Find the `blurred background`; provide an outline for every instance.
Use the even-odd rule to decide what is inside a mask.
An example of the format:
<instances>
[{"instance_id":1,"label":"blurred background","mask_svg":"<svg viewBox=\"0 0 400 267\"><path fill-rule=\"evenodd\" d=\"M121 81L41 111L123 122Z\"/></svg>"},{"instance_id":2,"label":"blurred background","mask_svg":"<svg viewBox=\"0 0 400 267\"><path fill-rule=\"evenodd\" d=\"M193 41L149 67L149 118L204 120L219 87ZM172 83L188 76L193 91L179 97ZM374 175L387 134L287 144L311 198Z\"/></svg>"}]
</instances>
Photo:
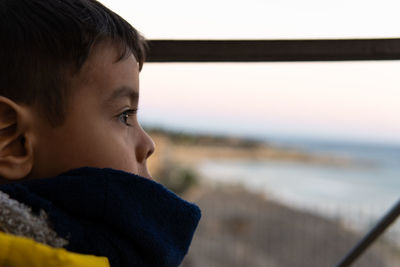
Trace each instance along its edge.
<instances>
[{"instance_id":1,"label":"blurred background","mask_svg":"<svg viewBox=\"0 0 400 267\"><path fill-rule=\"evenodd\" d=\"M198 204L204 213L189 252L182 266L333 266L400 197L400 61L352 61L347 62L235 63L146 63L141 73L141 89L139 119L156 142L156 152L149 163L151 172L157 180L185 198ZM400 37L399 2L387 0L375 1L319 1L259 0L237 1L130 1L102 0L104 4L125 18L149 39L327 39ZM400 266L400 222L396 222L360 259L355 266Z\"/></svg>"}]
</instances>

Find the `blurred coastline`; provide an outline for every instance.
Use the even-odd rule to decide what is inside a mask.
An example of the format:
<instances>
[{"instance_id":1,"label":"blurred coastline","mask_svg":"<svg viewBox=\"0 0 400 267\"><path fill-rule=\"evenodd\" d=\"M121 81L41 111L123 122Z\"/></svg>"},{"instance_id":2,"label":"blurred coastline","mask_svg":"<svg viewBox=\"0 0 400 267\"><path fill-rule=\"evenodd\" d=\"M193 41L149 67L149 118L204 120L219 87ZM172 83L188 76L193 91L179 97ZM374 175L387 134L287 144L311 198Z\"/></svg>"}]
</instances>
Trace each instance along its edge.
<instances>
[{"instance_id":1,"label":"blurred coastline","mask_svg":"<svg viewBox=\"0 0 400 267\"><path fill-rule=\"evenodd\" d=\"M221 136L202 135L172 132L161 129L149 129L148 132L154 140L157 146L156 153L150 163L152 169L156 172L166 160L178 162L185 165L194 165L206 160L231 159L247 159L261 161L279 160L315 164L323 164L333 166L350 166L363 164L366 166L370 164L369 162L356 162L350 158L344 157L329 156L323 154L315 155L293 147L287 147L270 144L256 139Z\"/></svg>"},{"instance_id":2,"label":"blurred coastline","mask_svg":"<svg viewBox=\"0 0 400 267\"><path fill-rule=\"evenodd\" d=\"M182 266L332 266L363 236L365 230L359 231L336 216L323 216L325 211L321 213L311 209L303 209L300 204L305 199L294 199L291 203L279 197L274 198L273 194L285 182L281 179L269 180L275 187L266 195L264 188L265 178L259 177L261 173L254 173L255 178L245 174L249 169L260 168L264 171L277 169L295 170L296 180L285 181L300 186L304 177L305 187L312 187L312 181L307 177L310 173L299 171L298 167L337 170L365 170L373 173L376 162L372 159L367 157L361 160L347 154L324 153L316 151L311 152L295 146L283 146L253 139L180 133L158 129L147 129L156 144L156 152L149 161L149 168L156 179L186 199L197 203L203 211L203 216L196 234L189 254ZM382 238L365 254L355 266L396 266L400 260L400 250L397 244ZM328 183L326 190L336 191ZM273 178L274 173L266 173Z\"/></svg>"}]
</instances>

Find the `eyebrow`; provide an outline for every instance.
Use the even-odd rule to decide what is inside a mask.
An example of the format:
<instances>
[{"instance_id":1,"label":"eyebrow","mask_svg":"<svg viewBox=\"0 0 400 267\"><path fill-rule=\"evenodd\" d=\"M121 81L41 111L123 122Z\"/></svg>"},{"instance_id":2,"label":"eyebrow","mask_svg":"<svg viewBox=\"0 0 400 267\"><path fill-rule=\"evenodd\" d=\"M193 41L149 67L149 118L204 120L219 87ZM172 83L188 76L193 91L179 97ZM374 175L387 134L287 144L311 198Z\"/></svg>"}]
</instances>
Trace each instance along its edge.
<instances>
[{"instance_id":1,"label":"eyebrow","mask_svg":"<svg viewBox=\"0 0 400 267\"><path fill-rule=\"evenodd\" d=\"M113 91L110 97L106 99L105 103L109 103L114 101L120 98L124 98L126 97L130 98L131 102L134 103L138 103L139 95L137 91L136 91L132 88L128 86L121 86Z\"/></svg>"}]
</instances>

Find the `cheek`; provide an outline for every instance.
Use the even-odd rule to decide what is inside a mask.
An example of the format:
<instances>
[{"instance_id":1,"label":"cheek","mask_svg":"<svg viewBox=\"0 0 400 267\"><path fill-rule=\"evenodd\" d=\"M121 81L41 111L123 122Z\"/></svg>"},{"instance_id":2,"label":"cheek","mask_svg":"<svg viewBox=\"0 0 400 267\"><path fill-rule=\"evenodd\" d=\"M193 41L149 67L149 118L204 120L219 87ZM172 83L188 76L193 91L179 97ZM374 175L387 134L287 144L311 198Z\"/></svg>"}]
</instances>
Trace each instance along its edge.
<instances>
[{"instance_id":1,"label":"cheek","mask_svg":"<svg viewBox=\"0 0 400 267\"><path fill-rule=\"evenodd\" d=\"M49 159L55 167L58 166L59 172L81 167L86 166L102 168L110 168L122 170L133 173L137 173L138 169L138 165L136 161L133 144L128 137L123 135L119 132L112 128L102 127L98 129L91 127L81 128L83 127L76 127L69 131L65 131L60 135L53 139L51 146L53 151L49 153Z\"/></svg>"},{"instance_id":2,"label":"cheek","mask_svg":"<svg viewBox=\"0 0 400 267\"><path fill-rule=\"evenodd\" d=\"M79 112L88 116L78 116L71 119L74 123L65 124L62 128L52 129L47 128L37 134L38 138L36 146L34 169L31 176L45 177L53 176L70 169L86 166L102 168L112 168L138 174L140 171L135 152L135 148L138 132L135 127L128 128L110 120L100 118L94 114ZM84 119L89 117L90 120Z\"/></svg>"},{"instance_id":3,"label":"cheek","mask_svg":"<svg viewBox=\"0 0 400 267\"><path fill-rule=\"evenodd\" d=\"M84 163L89 166L103 168L111 168L123 170L129 172L136 173L138 166L137 167L133 138L128 135L114 129L109 129L107 130L103 129L95 132L83 139L79 141L80 152L76 154L78 163Z\"/></svg>"}]
</instances>

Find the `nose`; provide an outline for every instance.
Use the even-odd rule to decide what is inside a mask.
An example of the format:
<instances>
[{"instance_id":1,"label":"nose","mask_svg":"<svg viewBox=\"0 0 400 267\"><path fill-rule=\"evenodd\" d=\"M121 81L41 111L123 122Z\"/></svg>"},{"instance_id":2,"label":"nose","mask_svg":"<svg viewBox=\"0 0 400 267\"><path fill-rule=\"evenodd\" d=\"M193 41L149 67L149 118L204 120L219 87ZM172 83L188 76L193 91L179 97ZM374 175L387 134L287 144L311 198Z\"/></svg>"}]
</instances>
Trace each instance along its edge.
<instances>
[{"instance_id":1,"label":"nose","mask_svg":"<svg viewBox=\"0 0 400 267\"><path fill-rule=\"evenodd\" d=\"M139 142L137 146L136 154L138 163L138 174L144 177L146 177L150 179L153 179L147 167L147 162L146 160L153 154L155 150L155 146L154 142L150 136L140 127L140 135Z\"/></svg>"},{"instance_id":2,"label":"nose","mask_svg":"<svg viewBox=\"0 0 400 267\"><path fill-rule=\"evenodd\" d=\"M146 163L147 158L148 158L154 153L155 149L155 144L151 137L146 133L142 127L140 127L140 131L141 131L140 135L141 137L138 146L137 154L137 158L138 162L142 163Z\"/></svg>"},{"instance_id":3,"label":"nose","mask_svg":"<svg viewBox=\"0 0 400 267\"><path fill-rule=\"evenodd\" d=\"M144 131L144 133L146 137L147 140L146 141L148 147L147 148L147 152L145 158L146 159L148 158L154 153L155 149L155 144L153 140L147 133L147 132Z\"/></svg>"}]
</instances>

